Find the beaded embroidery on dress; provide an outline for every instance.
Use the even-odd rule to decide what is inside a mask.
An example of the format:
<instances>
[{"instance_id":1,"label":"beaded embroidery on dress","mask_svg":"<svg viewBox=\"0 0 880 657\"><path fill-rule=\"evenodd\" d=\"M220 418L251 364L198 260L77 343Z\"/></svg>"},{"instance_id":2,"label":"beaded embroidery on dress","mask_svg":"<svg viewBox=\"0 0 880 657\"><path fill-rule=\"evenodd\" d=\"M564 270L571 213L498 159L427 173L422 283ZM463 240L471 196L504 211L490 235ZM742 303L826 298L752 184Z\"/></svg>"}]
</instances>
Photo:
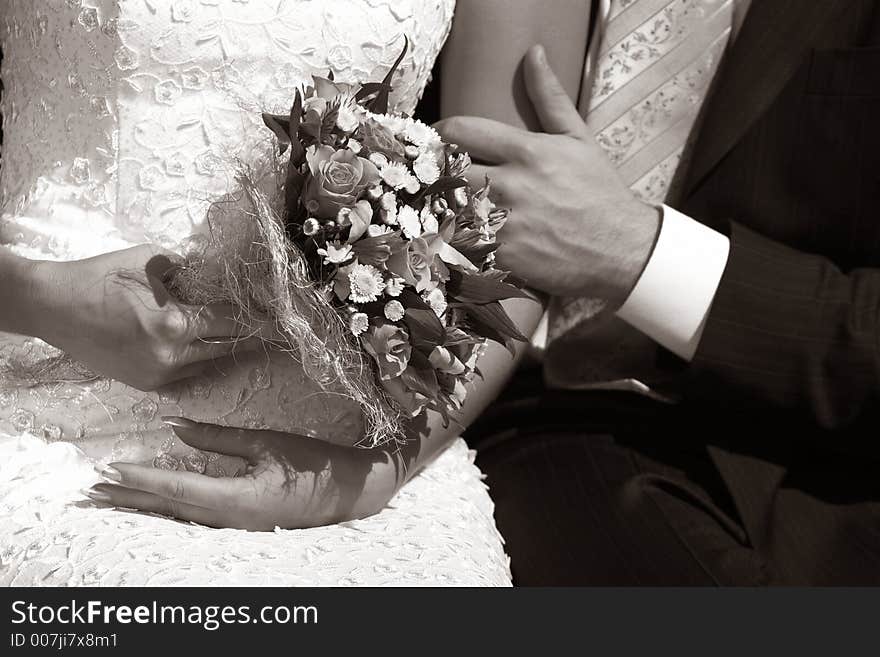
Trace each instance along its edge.
<instances>
[{"instance_id":1,"label":"beaded embroidery on dress","mask_svg":"<svg viewBox=\"0 0 880 657\"><path fill-rule=\"evenodd\" d=\"M251 159L266 141L259 111L283 111L297 85L330 69L340 81L381 79L398 55L405 34L412 44L394 82L393 107L408 113L414 109L451 24L453 0L9 0L0 9L4 135L0 181L0 245L28 258L73 260L150 241L179 252L204 229L207 206L234 185L228 161ZM342 526L262 535L192 526L141 514L93 507L75 491L96 481L91 465L114 460L152 461L157 467L182 468L214 475L233 475L239 463L182 446L160 422L161 415L180 415L233 426L290 430L351 444L361 433L360 409L322 392L287 355L250 354L215 376L192 380L154 394L79 372L40 340L0 333L0 582L8 584L365 583L423 583L509 584L509 571L492 517L491 502L463 442L453 446L403 490L389 509L373 518ZM49 379L27 375L56 367Z\"/></svg>"}]
</instances>

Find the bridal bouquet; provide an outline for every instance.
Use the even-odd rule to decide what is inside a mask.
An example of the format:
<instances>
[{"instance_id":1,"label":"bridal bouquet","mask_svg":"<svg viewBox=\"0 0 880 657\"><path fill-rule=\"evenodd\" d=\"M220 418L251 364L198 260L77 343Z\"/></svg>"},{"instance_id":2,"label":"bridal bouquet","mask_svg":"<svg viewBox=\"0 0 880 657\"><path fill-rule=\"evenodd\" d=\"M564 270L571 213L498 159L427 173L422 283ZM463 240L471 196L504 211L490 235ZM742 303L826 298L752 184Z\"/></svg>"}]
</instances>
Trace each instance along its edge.
<instances>
[{"instance_id":1,"label":"bridal bouquet","mask_svg":"<svg viewBox=\"0 0 880 657\"><path fill-rule=\"evenodd\" d=\"M474 190L464 177L471 160L422 122L388 111L390 81L407 47L382 82L351 85L316 77L309 86L296 92L289 115L263 114L263 120L277 138L284 183L277 202L265 196L245 176L241 179L253 211L249 213L262 239L255 242L264 252L249 260L251 270L243 274L249 285L247 299L263 297L262 307L292 339L302 358L323 362L323 378L333 373L347 393L365 408L373 444L397 430L396 416L416 416L427 408L440 412L448 423L449 412L460 409L466 397L466 383L479 373L475 362L487 338L511 347L512 341L524 339L498 301L528 294L504 280L507 274L494 266L496 234L508 215L491 202L488 185ZM254 294L254 279L269 280L265 294ZM369 365L369 376L357 375L359 358ZM241 285L241 276L222 285ZM261 273L252 269L259 261L265 266Z\"/></svg>"}]
</instances>

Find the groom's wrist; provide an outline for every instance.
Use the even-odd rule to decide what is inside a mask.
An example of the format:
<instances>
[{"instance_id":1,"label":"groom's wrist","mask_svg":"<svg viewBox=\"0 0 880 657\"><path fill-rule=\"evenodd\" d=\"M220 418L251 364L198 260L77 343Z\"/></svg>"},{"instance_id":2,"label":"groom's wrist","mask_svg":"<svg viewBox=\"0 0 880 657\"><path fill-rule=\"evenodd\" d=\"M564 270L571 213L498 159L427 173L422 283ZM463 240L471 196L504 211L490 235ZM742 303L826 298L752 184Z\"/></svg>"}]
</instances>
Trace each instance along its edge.
<instances>
[{"instance_id":1,"label":"groom's wrist","mask_svg":"<svg viewBox=\"0 0 880 657\"><path fill-rule=\"evenodd\" d=\"M662 222L662 209L639 201L635 201L622 210L618 210L617 229L619 231L616 269L607 277L612 291L608 299L614 309L622 306L638 283L650 260L658 239Z\"/></svg>"}]
</instances>

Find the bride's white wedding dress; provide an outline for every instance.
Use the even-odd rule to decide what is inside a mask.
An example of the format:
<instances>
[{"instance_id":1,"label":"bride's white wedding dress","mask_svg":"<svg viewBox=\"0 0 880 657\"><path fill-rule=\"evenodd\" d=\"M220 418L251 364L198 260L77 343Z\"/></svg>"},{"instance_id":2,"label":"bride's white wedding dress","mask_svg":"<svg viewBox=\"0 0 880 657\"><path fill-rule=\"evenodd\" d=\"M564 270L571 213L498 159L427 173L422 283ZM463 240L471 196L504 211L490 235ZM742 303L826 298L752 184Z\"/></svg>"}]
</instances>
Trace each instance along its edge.
<instances>
[{"instance_id":1,"label":"bride's white wedding dress","mask_svg":"<svg viewBox=\"0 0 880 657\"><path fill-rule=\"evenodd\" d=\"M312 74L326 75L328 68L342 81L380 80L400 51L405 34L412 44L394 83L394 107L411 113L449 30L454 0L5 0L0 8L4 135L0 181L0 246L28 257L59 260L77 259L150 241L177 250L204 228L206 204L232 187L228 164L234 157L246 161L266 139L259 111L284 111L295 88ZM160 420L161 415L181 415L235 426L292 430L351 443L361 430L358 410L324 395L287 356L251 355L214 377L193 380L158 393L143 393L117 382L92 378L54 358L58 353L38 340L0 333L0 585L395 584L509 584L509 569L492 516L492 504L464 442L458 441L408 484L382 514L333 527L266 533L212 529L93 504L78 491L99 480L92 466L114 460L152 461L155 466L229 475L236 464L180 445Z\"/></svg>"}]
</instances>

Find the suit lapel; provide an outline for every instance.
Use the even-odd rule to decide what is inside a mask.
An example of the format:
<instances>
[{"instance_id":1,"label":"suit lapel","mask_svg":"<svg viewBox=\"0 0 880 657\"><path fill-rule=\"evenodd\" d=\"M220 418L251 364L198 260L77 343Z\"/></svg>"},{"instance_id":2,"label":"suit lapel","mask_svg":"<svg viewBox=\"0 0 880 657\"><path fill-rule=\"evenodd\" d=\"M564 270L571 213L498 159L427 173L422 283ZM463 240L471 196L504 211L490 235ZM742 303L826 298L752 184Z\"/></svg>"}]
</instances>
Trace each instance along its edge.
<instances>
[{"instance_id":1,"label":"suit lapel","mask_svg":"<svg viewBox=\"0 0 880 657\"><path fill-rule=\"evenodd\" d=\"M790 78L803 58L833 20L846 7L846 0L753 0L740 33L727 56L720 76L707 104L702 124L686 176L685 193L690 193L767 109Z\"/></svg>"}]
</instances>

